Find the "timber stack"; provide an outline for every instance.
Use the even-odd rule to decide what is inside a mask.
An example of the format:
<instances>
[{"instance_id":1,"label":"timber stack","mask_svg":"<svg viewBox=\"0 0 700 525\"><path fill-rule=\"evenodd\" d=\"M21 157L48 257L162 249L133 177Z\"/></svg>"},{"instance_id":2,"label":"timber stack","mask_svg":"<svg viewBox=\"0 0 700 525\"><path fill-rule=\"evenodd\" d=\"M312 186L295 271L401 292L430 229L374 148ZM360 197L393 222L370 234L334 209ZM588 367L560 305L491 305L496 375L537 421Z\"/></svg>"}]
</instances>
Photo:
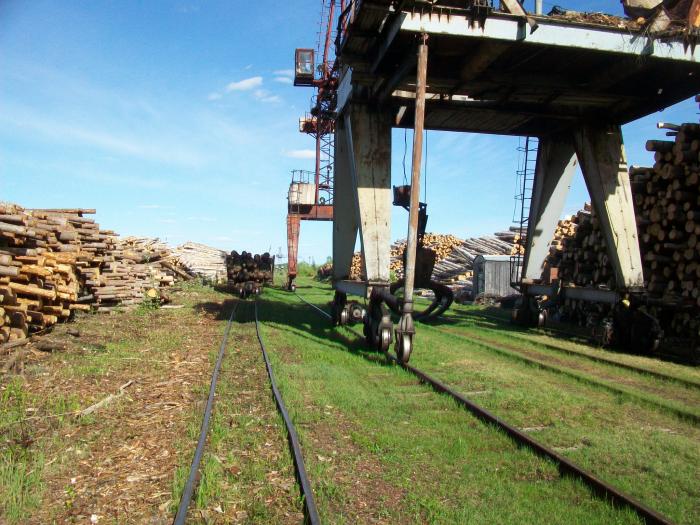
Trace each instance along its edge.
<instances>
[{"instance_id":1,"label":"timber stack","mask_svg":"<svg viewBox=\"0 0 700 525\"><path fill-rule=\"evenodd\" d=\"M227 276L226 257L227 255L225 251L198 243L191 242L187 242L178 247L173 250L173 254L179 265L182 267L191 275L199 277L213 283L219 283L225 281Z\"/></svg>"},{"instance_id":2,"label":"timber stack","mask_svg":"<svg viewBox=\"0 0 700 525\"><path fill-rule=\"evenodd\" d=\"M512 253L515 233L505 235L499 234L477 238L461 239L453 235L446 235L426 233L423 245L435 251L437 257L432 276L433 280L462 289L472 287L472 271L474 258L479 255L507 255ZM398 279L403 277L403 255L406 245L406 241L402 240L392 244L390 269ZM353 256L350 279L360 279L363 269L361 254L357 253Z\"/></svg>"},{"instance_id":3,"label":"timber stack","mask_svg":"<svg viewBox=\"0 0 700 525\"><path fill-rule=\"evenodd\" d=\"M252 254L245 251L239 254L235 249L226 258L226 262L228 281L228 287L234 290L242 296L246 296L252 293L259 293L265 285L273 282L274 268L274 257L266 252L262 254Z\"/></svg>"},{"instance_id":4,"label":"timber stack","mask_svg":"<svg viewBox=\"0 0 700 525\"><path fill-rule=\"evenodd\" d=\"M101 256L101 263L97 272L93 272L93 278L87 283L89 292L93 297L98 311L109 311L113 309L137 305L143 301L146 294L151 298L159 297L158 290L173 285L177 279L190 278L187 274L181 270L171 261L171 253L168 247L157 239L132 237L128 237L120 240L116 240L109 251Z\"/></svg>"},{"instance_id":5,"label":"timber stack","mask_svg":"<svg viewBox=\"0 0 700 525\"><path fill-rule=\"evenodd\" d=\"M165 254L159 245L157 250L134 240L119 241L114 232L101 229L92 219L85 217L96 212L88 209L38 209L26 210L14 204L0 204L0 343L22 339L33 333L40 332L59 322L69 319L76 312L134 304L143 300L145 290L173 284L177 272L159 264L157 260Z\"/></svg>"},{"instance_id":6,"label":"timber stack","mask_svg":"<svg viewBox=\"0 0 700 525\"><path fill-rule=\"evenodd\" d=\"M700 184L700 124L689 123L681 125L660 124L674 140L651 140L646 143L646 149L654 154L655 164L651 167L631 167L630 174L646 288L650 301L649 312L661 320L666 337L699 340L700 333ZM578 285L610 288L614 287L614 274L606 252L605 243L594 213L588 207L569 220L560 222L545 268L558 267L560 280ZM587 308L580 304L569 304L566 314L583 323Z\"/></svg>"}]
</instances>

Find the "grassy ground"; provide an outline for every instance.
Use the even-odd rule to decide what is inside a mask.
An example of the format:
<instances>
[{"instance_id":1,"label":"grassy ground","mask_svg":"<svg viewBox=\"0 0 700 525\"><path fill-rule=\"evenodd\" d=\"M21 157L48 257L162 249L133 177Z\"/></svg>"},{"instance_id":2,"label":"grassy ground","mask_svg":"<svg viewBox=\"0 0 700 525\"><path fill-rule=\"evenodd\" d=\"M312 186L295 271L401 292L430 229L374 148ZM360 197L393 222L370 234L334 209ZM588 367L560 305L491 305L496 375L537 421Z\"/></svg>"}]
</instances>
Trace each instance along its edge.
<instances>
[{"instance_id":1,"label":"grassy ground","mask_svg":"<svg viewBox=\"0 0 700 525\"><path fill-rule=\"evenodd\" d=\"M365 352L354 334L331 330L314 311L287 292L271 290L264 294L260 310L264 333L286 402L298 427L322 516L327 523L540 523L637 523L636 517L597 500L579 483L559 476L554 465L517 446L499 432L468 415L445 396L439 396L378 355ZM328 292L300 287L299 293L321 303L329 298Z\"/></svg>"},{"instance_id":2,"label":"grassy ground","mask_svg":"<svg viewBox=\"0 0 700 525\"><path fill-rule=\"evenodd\" d=\"M619 394L586 381L550 371L493 350L481 341L470 340L467 333L449 321L445 325L461 334L443 333L444 327L420 327L412 363L452 385L510 422L532 433L539 439L680 523L696 523L700 514L700 490L697 482L700 463L700 433L695 425L660 407L652 405L632 396ZM682 398L696 395L695 391L682 392L677 384L625 371L605 368L606 380L614 383L618 372L622 383L634 379L635 385L652 390L659 399L680 403ZM655 367L692 378L697 371L644 358L645 366ZM301 295L320 304L331 300L330 292L315 288L299 289ZM507 341L492 334L473 329L475 335L487 337L502 345ZM389 389L385 395L395 401L402 389ZM308 329L313 330L320 317L313 321L314 312L309 312ZM454 315L470 315L458 308ZM460 440L466 435L462 424ZM322 333L321 337L332 337L331 333ZM547 352L534 345L538 352ZM589 347L585 351L597 351ZM354 331L349 337L355 339Z\"/></svg>"},{"instance_id":3,"label":"grassy ground","mask_svg":"<svg viewBox=\"0 0 700 525\"><path fill-rule=\"evenodd\" d=\"M208 441L200 470L201 477L195 499L189 514L188 523L259 523L263 524L301 523L303 519L293 468L285 437L285 429L270 393L267 377L252 322L252 303L242 303L232 328L216 391L216 402L210 426ZM203 406L197 406L189 417L188 435L178 442L180 464L175 475L173 486L172 510L175 511L188 473L195 444L199 434ZM230 306L223 306L216 317L222 320L228 318ZM209 385L201 385L198 394L199 399L206 399ZM211 366L215 362L217 353L213 348L210 356Z\"/></svg>"},{"instance_id":4,"label":"grassy ground","mask_svg":"<svg viewBox=\"0 0 700 525\"><path fill-rule=\"evenodd\" d=\"M445 396L438 395L381 356L366 350L355 329L332 329L317 313L287 292L269 288L260 300L262 329L282 392L297 427L323 523L639 523L636 516L594 498L580 482L560 477L554 465L517 446L497 430L476 420ZM99 523L169 523L181 492L199 429L211 371L233 298L196 285L172 296L185 307L179 310L142 310L112 315L82 316L76 324L80 338L58 333L70 348L50 355L33 354L22 376L0 377L0 523L82 523L95 515ZM697 392L675 383L558 352L544 345L558 345L595 356L599 350L532 332L503 331L479 310L457 307L442 324L420 328L412 363L444 380L514 424L681 523L698 523L700 496L697 480L700 435L696 426L661 405L538 366L522 358L538 360L615 384L680 408L694 410ZM247 305L233 328L220 378L211 428L190 523L299 523L301 506L282 424L274 406ZM694 381L700 377L695 369L611 353L609 357ZM303 279L298 293L323 307L333 296L328 287ZM127 381L133 381L118 399L87 417L75 417L76 412L118 391Z\"/></svg>"},{"instance_id":5,"label":"grassy ground","mask_svg":"<svg viewBox=\"0 0 700 525\"><path fill-rule=\"evenodd\" d=\"M34 352L22 376L7 376L0 379L0 523L86 523L94 516L98 523L170 523L181 491L183 474L190 463L208 389L212 360L224 330L228 296L195 284L171 296L185 308L172 310L142 309L110 315L83 315L70 327L81 331L78 339L67 335L61 326L50 337L66 342L68 349L48 355ZM232 342L223 371L200 485L190 522L233 522L278 523L299 522L299 509L285 442L260 371L264 371L259 354L243 352L248 342ZM76 417L76 412L118 391L131 380L121 397L87 417Z\"/></svg>"},{"instance_id":6,"label":"grassy ground","mask_svg":"<svg viewBox=\"0 0 700 525\"><path fill-rule=\"evenodd\" d=\"M484 333L491 333L495 331L501 336L520 342L525 341L536 342L543 347L565 353L574 353L594 359L641 369L679 379L682 382L688 382L700 387L700 367L682 365L656 358L630 354L620 351L592 346L582 339L574 336L566 336L553 329L522 328L509 322L510 312L502 309L463 305L453 305L443 318L442 323L449 326L462 327L470 326L477 327Z\"/></svg>"}]
</instances>

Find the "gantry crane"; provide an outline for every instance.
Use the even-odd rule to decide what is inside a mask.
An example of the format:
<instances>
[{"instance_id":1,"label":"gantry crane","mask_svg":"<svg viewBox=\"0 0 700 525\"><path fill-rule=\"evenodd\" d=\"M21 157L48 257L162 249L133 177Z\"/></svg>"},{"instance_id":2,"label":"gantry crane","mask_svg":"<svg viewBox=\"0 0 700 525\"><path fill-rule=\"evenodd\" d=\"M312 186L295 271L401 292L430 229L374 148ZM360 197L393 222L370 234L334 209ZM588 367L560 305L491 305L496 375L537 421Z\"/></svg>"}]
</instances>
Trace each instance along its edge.
<instances>
[{"instance_id":1,"label":"gantry crane","mask_svg":"<svg viewBox=\"0 0 700 525\"><path fill-rule=\"evenodd\" d=\"M415 333L414 288L421 274L418 256L421 209L420 196L423 130L433 130L538 137L537 152L529 199L527 244L518 279L525 298L516 317L528 319L537 306L529 298L552 295L552 288L540 282L541 270L557 221L561 215L573 174L579 163L604 235L617 283L616 290L577 288L565 291L564 297L639 308L645 287L621 125L693 96L700 88L700 49L695 44L695 19L689 11L687 30L655 36L645 26L635 29L540 14L540 1L532 14L517 0L501 0L498 6L489 0L373 1L349 0L340 16L334 69L339 73L334 105L336 147L334 169L333 256L334 322L342 325L350 294L369 301L363 321L368 344L386 352L394 341L397 358L405 363L411 355ZM392 128L414 128L408 223L404 292L400 298L391 293L390 270ZM363 256L363 280L349 278L358 235ZM400 306L401 318L396 326L385 306ZM670 0L662 2L664 12L672 8ZM485 173L484 188L491 182Z\"/></svg>"},{"instance_id":2,"label":"gantry crane","mask_svg":"<svg viewBox=\"0 0 700 525\"><path fill-rule=\"evenodd\" d=\"M333 177L336 95L339 75L334 59L330 55L337 6L341 12L345 9L345 0L322 0L321 27L317 49L297 49L295 53L295 69L294 86L314 87L316 92L312 100L310 112L299 120L299 131L313 137L315 141L315 168L313 172L302 170L293 170L288 196L287 235L288 243L288 289L294 290L297 272L298 244L301 221L333 221ZM315 68L315 53L322 54L322 62Z\"/></svg>"}]
</instances>

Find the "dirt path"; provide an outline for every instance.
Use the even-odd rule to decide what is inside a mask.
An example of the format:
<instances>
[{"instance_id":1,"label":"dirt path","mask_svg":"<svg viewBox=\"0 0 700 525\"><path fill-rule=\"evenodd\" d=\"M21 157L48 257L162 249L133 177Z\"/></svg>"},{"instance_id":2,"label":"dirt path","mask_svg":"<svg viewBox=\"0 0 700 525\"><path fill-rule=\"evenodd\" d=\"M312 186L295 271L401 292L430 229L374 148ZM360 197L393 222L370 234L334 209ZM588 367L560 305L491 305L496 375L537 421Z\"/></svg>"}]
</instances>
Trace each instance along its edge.
<instances>
[{"instance_id":1,"label":"dirt path","mask_svg":"<svg viewBox=\"0 0 700 525\"><path fill-rule=\"evenodd\" d=\"M109 315L84 315L69 327L80 336L71 336L63 326L50 336L64 347L51 354L30 351L23 375L0 377L0 436L11 452L0 458L12 475L0 474L0 490L13 493L0 498L0 523L171 523L197 438L213 362L230 310L230 297L205 288L194 288L174 295L174 300L186 306L177 310L139 310ZM243 340L231 341L217 395L217 402L190 522L225 523L300 523L302 516L283 429L278 423L261 359L248 334ZM122 386L123 393L83 418L75 414L111 395L119 394ZM34 483L16 487L13 479L36 479Z\"/></svg>"},{"instance_id":2,"label":"dirt path","mask_svg":"<svg viewBox=\"0 0 700 525\"><path fill-rule=\"evenodd\" d=\"M47 464L44 479L45 489L41 507L31 518L34 523L95 521L109 523L168 523L174 471L178 460L173 438L185 432L191 407L199 402L192 387L207 382L209 371L209 351L220 336L220 322L191 308L188 313L172 312L125 313L113 316L89 316L79 322L81 354L66 356L67 360L51 359L41 365L42 373L27 375L27 388L33 395L43 398L71 395L78 397L81 408L118 391L121 386L131 382L122 396L85 418L72 418L50 437L36 444L45 449Z\"/></svg>"}]
</instances>

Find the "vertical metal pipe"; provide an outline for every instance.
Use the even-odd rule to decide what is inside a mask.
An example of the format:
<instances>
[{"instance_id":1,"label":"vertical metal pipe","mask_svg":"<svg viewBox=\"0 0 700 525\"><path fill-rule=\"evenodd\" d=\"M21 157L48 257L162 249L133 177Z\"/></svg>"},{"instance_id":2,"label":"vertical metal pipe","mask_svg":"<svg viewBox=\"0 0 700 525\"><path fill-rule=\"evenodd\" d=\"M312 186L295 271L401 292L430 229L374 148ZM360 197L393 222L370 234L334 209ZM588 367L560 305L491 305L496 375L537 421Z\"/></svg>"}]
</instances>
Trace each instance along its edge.
<instances>
[{"instance_id":1,"label":"vertical metal pipe","mask_svg":"<svg viewBox=\"0 0 700 525\"><path fill-rule=\"evenodd\" d=\"M412 306L414 289L419 207L421 169L424 125L428 50L427 41L427 34L423 34L421 43L418 47L417 76L414 125L414 134L412 158L411 192L408 233L407 240L403 314L412 313Z\"/></svg>"},{"instance_id":2,"label":"vertical metal pipe","mask_svg":"<svg viewBox=\"0 0 700 525\"><path fill-rule=\"evenodd\" d=\"M320 126L322 126L321 117L317 116L313 118L317 119L316 120L316 131L315 135L316 141L316 149L315 172L315 200L314 202L315 206L319 206L319 186L320 182L321 160L321 130Z\"/></svg>"},{"instance_id":3,"label":"vertical metal pipe","mask_svg":"<svg viewBox=\"0 0 700 525\"><path fill-rule=\"evenodd\" d=\"M543 1L541 0L535 0L535 14L538 15L542 15L543 7Z\"/></svg>"}]
</instances>

